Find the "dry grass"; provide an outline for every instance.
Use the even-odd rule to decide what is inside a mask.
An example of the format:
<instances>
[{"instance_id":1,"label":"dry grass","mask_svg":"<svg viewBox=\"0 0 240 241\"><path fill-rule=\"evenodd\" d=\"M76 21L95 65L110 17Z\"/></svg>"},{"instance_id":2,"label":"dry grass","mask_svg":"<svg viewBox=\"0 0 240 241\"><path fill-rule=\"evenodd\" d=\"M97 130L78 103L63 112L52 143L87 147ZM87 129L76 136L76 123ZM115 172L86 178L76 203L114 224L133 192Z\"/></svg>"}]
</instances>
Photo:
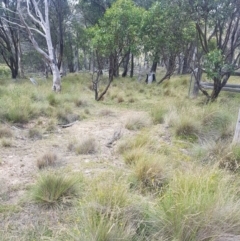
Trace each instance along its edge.
<instances>
[{"instance_id":1,"label":"dry grass","mask_svg":"<svg viewBox=\"0 0 240 241\"><path fill-rule=\"evenodd\" d=\"M133 169L133 177L136 181L136 185L144 192L146 191L150 191L154 193L160 193L167 180L167 176L165 172L164 173L163 163L153 155L145 155L137 162Z\"/></svg>"},{"instance_id":2,"label":"dry grass","mask_svg":"<svg viewBox=\"0 0 240 241\"><path fill-rule=\"evenodd\" d=\"M39 177L37 181L32 187L30 190L30 199L34 202L42 206L47 208L52 207L58 207L61 205L66 205L71 204L73 198L77 196L78 196L79 192L78 183L80 181L79 177L66 175L62 173L44 173L39 176Z\"/></svg>"},{"instance_id":3,"label":"dry grass","mask_svg":"<svg viewBox=\"0 0 240 241\"><path fill-rule=\"evenodd\" d=\"M49 167L52 167L56 165L57 163L58 158L56 154L52 152L49 152L45 154L41 157L37 159L37 166L40 170L41 169Z\"/></svg>"},{"instance_id":4,"label":"dry grass","mask_svg":"<svg viewBox=\"0 0 240 241\"><path fill-rule=\"evenodd\" d=\"M42 134L40 130L36 128L33 128L28 131L28 136L30 139L37 140L42 139L43 135L42 137Z\"/></svg>"},{"instance_id":5,"label":"dry grass","mask_svg":"<svg viewBox=\"0 0 240 241\"><path fill-rule=\"evenodd\" d=\"M7 127L0 127L0 138L11 138L13 135L11 130Z\"/></svg>"},{"instance_id":6,"label":"dry grass","mask_svg":"<svg viewBox=\"0 0 240 241\"><path fill-rule=\"evenodd\" d=\"M125 127L129 130L139 130L143 128L148 127L151 125L151 121L149 117L144 114L138 114L134 115L128 118L128 120L126 122Z\"/></svg>"},{"instance_id":7,"label":"dry grass","mask_svg":"<svg viewBox=\"0 0 240 241\"><path fill-rule=\"evenodd\" d=\"M76 154L80 155L84 155L93 154L97 152L97 144L95 139L91 137L84 139L80 141L74 140L69 143L68 148L69 151L73 151L77 153Z\"/></svg>"},{"instance_id":8,"label":"dry grass","mask_svg":"<svg viewBox=\"0 0 240 241\"><path fill-rule=\"evenodd\" d=\"M11 140L4 138L3 138L1 142L2 147L8 148L13 146L13 144Z\"/></svg>"}]
</instances>

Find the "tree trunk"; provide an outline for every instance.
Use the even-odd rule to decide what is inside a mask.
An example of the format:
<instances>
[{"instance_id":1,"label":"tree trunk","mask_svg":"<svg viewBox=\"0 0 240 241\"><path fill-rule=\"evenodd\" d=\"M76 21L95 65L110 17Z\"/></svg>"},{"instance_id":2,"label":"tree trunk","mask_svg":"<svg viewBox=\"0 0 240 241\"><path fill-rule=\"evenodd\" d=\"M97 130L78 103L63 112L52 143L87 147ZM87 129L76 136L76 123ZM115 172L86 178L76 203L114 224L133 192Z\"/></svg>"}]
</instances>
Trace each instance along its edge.
<instances>
[{"instance_id":1,"label":"tree trunk","mask_svg":"<svg viewBox=\"0 0 240 241\"><path fill-rule=\"evenodd\" d=\"M124 70L122 74L122 77L126 77L127 76L128 68L130 57L130 50L128 50L128 52L126 56L123 61L123 66Z\"/></svg>"},{"instance_id":2,"label":"tree trunk","mask_svg":"<svg viewBox=\"0 0 240 241\"><path fill-rule=\"evenodd\" d=\"M19 71L19 75L22 79L23 78L25 77L24 72L23 66L22 63L22 51L20 42L20 38L19 29L18 31L18 65L19 69L18 73Z\"/></svg>"},{"instance_id":3,"label":"tree trunk","mask_svg":"<svg viewBox=\"0 0 240 241\"><path fill-rule=\"evenodd\" d=\"M131 54L131 66L130 77L132 78L134 74L134 56L135 55Z\"/></svg>"},{"instance_id":4,"label":"tree trunk","mask_svg":"<svg viewBox=\"0 0 240 241\"><path fill-rule=\"evenodd\" d=\"M157 68L157 64L159 64L155 61L154 61L151 68L151 72L155 72L156 73Z\"/></svg>"},{"instance_id":5,"label":"tree trunk","mask_svg":"<svg viewBox=\"0 0 240 241\"><path fill-rule=\"evenodd\" d=\"M60 92L61 90L61 79L60 72L56 63L52 62L54 63L50 63L52 64L50 65L52 70L53 76L53 83L52 90L56 92Z\"/></svg>"},{"instance_id":6,"label":"tree trunk","mask_svg":"<svg viewBox=\"0 0 240 241\"><path fill-rule=\"evenodd\" d=\"M167 71L163 78L158 82L158 84L162 83L165 79L170 79L170 78L174 72L175 68L175 60L176 56L174 55L170 55L170 56L167 63Z\"/></svg>"}]
</instances>

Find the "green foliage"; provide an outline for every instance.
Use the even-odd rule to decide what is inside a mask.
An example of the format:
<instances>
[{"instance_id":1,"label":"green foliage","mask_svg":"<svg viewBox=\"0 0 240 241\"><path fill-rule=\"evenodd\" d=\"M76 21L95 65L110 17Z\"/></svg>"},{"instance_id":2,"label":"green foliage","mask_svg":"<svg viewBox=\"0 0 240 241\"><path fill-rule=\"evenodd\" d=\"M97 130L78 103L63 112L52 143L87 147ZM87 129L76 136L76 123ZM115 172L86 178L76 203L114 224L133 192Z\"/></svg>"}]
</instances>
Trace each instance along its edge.
<instances>
[{"instance_id":1,"label":"green foliage","mask_svg":"<svg viewBox=\"0 0 240 241\"><path fill-rule=\"evenodd\" d=\"M142 14L143 14L143 9L135 6L131 0L118 0L114 3L113 3L111 8L107 9L105 14L99 22L99 24L94 26L93 28L89 29L89 33L93 38L92 42L93 48L103 55L107 56L113 53L121 51L124 54L130 49L132 53L137 53L139 46L139 32Z\"/></svg>"},{"instance_id":2,"label":"green foliage","mask_svg":"<svg viewBox=\"0 0 240 241\"><path fill-rule=\"evenodd\" d=\"M208 78L212 79L216 78L217 79L221 79L222 77L222 69L226 70L224 71L230 71L228 72L232 73L234 69L234 66L226 63L223 55L221 50L219 49L215 49L207 53L204 64L204 67L206 71L207 75Z\"/></svg>"},{"instance_id":3,"label":"green foliage","mask_svg":"<svg viewBox=\"0 0 240 241\"><path fill-rule=\"evenodd\" d=\"M195 32L195 26L193 21L191 21L190 17L187 12L183 12L182 8L175 3L171 3L168 1L162 1L154 3L149 10L144 13L143 17L143 21L141 31L142 38L144 43L144 47L145 51L153 51L153 58L156 58L155 61L159 59L159 54L164 51L165 54L170 53L177 53L181 52L186 45L194 38ZM157 56L154 55L157 54Z\"/></svg>"}]
</instances>

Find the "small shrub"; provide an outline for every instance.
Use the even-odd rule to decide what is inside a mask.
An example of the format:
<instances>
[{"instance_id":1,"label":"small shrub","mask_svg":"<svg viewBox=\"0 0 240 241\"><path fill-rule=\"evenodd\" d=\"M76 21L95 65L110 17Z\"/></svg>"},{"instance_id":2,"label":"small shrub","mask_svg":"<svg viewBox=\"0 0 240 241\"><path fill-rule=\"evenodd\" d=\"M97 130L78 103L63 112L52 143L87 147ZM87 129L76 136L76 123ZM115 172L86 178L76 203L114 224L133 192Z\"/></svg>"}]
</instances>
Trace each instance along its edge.
<instances>
[{"instance_id":1,"label":"small shrub","mask_svg":"<svg viewBox=\"0 0 240 241\"><path fill-rule=\"evenodd\" d=\"M82 154L80 155L89 154L93 154L97 152L97 147L95 139L91 138L86 138L88 139L83 140L75 146L75 150L77 154Z\"/></svg>"},{"instance_id":2,"label":"small shrub","mask_svg":"<svg viewBox=\"0 0 240 241\"><path fill-rule=\"evenodd\" d=\"M11 138L13 136L12 131L8 128L1 127L0 130L0 138L4 138L3 137L7 138Z\"/></svg>"},{"instance_id":3,"label":"small shrub","mask_svg":"<svg viewBox=\"0 0 240 241\"><path fill-rule=\"evenodd\" d=\"M147 127L151 125L151 123L150 119L146 116L145 116L142 114L137 114L139 115L134 115L128 119L125 125L125 127L129 130L139 130L145 127Z\"/></svg>"},{"instance_id":4,"label":"small shrub","mask_svg":"<svg viewBox=\"0 0 240 241\"><path fill-rule=\"evenodd\" d=\"M56 164L56 160L57 162L58 158L56 154L51 152L49 152L45 154L41 157L37 159L37 166L40 170L41 169L48 167L57 165Z\"/></svg>"},{"instance_id":5,"label":"small shrub","mask_svg":"<svg viewBox=\"0 0 240 241\"><path fill-rule=\"evenodd\" d=\"M50 207L57 207L61 205L62 204L70 204L73 198L77 196L78 196L79 192L78 187L79 178L74 177L76 176L71 176L59 173L45 173L41 175L40 176L37 181L31 189L30 192L31 201L32 200L36 203L41 205L41 206L49 208Z\"/></svg>"},{"instance_id":6,"label":"small shrub","mask_svg":"<svg viewBox=\"0 0 240 241\"><path fill-rule=\"evenodd\" d=\"M31 129L28 131L28 136L30 139L39 140L37 139L42 139L42 135L41 131L35 128Z\"/></svg>"}]
</instances>

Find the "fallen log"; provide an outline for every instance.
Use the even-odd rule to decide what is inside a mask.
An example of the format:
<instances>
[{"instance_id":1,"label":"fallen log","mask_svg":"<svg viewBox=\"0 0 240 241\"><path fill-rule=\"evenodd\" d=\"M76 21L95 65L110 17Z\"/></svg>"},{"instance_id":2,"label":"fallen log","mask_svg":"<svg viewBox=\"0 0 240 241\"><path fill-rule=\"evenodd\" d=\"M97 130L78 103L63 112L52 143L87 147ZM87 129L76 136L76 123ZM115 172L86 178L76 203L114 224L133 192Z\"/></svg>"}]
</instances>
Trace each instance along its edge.
<instances>
[{"instance_id":1,"label":"fallen log","mask_svg":"<svg viewBox=\"0 0 240 241\"><path fill-rule=\"evenodd\" d=\"M224 87L223 86L222 91L223 91L233 92L240 93L240 87L238 88ZM206 89L213 89L213 86L210 86L202 84L200 85Z\"/></svg>"},{"instance_id":2,"label":"fallen log","mask_svg":"<svg viewBox=\"0 0 240 241\"><path fill-rule=\"evenodd\" d=\"M240 90L240 85L234 84L226 84L224 87L239 88ZM213 83L205 82L201 82L199 83L203 86L213 86L214 84Z\"/></svg>"},{"instance_id":3,"label":"fallen log","mask_svg":"<svg viewBox=\"0 0 240 241\"><path fill-rule=\"evenodd\" d=\"M67 124L58 124L60 127L65 128L69 127L75 124L77 121L74 121L74 122Z\"/></svg>"}]
</instances>

